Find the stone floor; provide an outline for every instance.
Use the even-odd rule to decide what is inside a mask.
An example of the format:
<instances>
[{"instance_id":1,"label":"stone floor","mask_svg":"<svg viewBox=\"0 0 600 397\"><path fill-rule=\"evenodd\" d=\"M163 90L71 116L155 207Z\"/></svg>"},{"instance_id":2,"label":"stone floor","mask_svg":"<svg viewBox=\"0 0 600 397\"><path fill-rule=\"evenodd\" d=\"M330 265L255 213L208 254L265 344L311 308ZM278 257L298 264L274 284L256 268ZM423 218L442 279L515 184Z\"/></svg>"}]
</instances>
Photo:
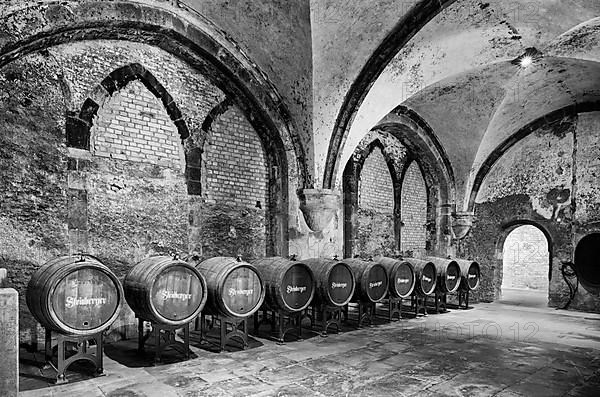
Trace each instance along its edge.
<instances>
[{"instance_id":1,"label":"stone floor","mask_svg":"<svg viewBox=\"0 0 600 397\"><path fill-rule=\"evenodd\" d=\"M252 338L251 349L217 353L193 343L194 358L188 361L178 361L176 356L171 357L172 363L153 367L148 357L139 358L135 353L133 341L120 342L106 346L105 368L106 376L91 379L73 372L69 376L70 384L49 387L48 378L52 373L39 370L40 354L25 356L21 366L21 396L111 396L161 396L412 396L600 396L600 315L568 312L545 308L496 303L477 305L474 309L463 311L459 310L360 329L352 329L323 338L316 336L300 341L279 345L265 338Z\"/></svg>"}]
</instances>

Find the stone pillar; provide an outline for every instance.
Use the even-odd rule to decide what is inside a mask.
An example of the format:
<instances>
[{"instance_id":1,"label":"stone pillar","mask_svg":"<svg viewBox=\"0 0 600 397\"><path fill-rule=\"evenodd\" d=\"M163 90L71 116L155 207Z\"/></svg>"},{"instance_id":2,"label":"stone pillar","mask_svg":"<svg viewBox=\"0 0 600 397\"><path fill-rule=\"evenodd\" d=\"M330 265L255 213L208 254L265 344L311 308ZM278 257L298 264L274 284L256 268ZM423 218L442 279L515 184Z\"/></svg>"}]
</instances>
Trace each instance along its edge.
<instances>
[{"instance_id":1,"label":"stone pillar","mask_svg":"<svg viewBox=\"0 0 600 397\"><path fill-rule=\"evenodd\" d=\"M19 351L18 316L18 306L19 300L17 290L6 288L1 288L0 291L0 396L7 397L16 397L18 394L19 369L18 358Z\"/></svg>"}]
</instances>

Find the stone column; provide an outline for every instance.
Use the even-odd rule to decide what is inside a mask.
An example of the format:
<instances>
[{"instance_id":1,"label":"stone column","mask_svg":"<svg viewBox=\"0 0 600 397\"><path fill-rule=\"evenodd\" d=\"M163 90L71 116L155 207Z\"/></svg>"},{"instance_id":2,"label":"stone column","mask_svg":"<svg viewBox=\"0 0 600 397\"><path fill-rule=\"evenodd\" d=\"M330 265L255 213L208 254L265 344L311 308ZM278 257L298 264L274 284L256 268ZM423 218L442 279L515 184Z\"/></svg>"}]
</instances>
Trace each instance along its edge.
<instances>
[{"instance_id":1,"label":"stone column","mask_svg":"<svg viewBox=\"0 0 600 397\"><path fill-rule=\"evenodd\" d=\"M16 290L8 288L1 288L0 291L0 396L7 397L17 397L19 389L18 384L19 378L19 366L18 362L19 348L19 342L18 323L19 315L18 310L19 298Z\"/></svg>"}]
</instances>

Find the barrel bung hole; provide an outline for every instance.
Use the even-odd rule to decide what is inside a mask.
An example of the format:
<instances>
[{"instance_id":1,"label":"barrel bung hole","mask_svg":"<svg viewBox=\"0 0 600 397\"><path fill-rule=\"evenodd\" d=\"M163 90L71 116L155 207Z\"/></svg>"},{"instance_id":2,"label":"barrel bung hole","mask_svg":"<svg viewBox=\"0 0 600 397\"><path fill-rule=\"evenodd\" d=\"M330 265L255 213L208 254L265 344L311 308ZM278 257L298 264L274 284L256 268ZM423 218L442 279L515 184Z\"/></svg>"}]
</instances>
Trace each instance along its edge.
<instances>
[{"instance_id":1,"label":"barrel bung hole","mask_svg":"<svg viewBox=\"0 0 600 397\"><path fill-rule=\"evenodd\" d=\"M85 327L89 326L89 322L88 321L84 321L83 324L84 328Z\"/></svg>"}]
</instances>

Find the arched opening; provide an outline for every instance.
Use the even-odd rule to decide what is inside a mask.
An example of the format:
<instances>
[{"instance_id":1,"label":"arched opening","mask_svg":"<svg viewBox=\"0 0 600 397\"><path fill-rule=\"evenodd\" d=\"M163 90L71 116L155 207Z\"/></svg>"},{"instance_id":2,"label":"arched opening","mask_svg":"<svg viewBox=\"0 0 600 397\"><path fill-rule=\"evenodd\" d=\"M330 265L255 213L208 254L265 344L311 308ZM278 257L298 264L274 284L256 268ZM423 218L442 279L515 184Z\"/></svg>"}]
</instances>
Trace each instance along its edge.
<instances>
[{"instance_id":1,"label":"arched opening","mask_svg":"<svg viewBox=\"0 0 600 397\"><path fill-rule=\"evenodd\" d=\"M533 225L528 224L516 226L507 236L503 245L503 266L501 290L501 302L523 306L546 307L548 302L550 254L550 245L548 239L541 229Z\"/></svg>"},{"instance_id":2,"label":"arched opening","mask_svg":"<svg viewBox=\"0 0 600 397\"><path fill-rule=\"evenodd\" d=\"M582 238L577 245L575 252L575 268L577 273L578 279L582 286L591 292L596 293L600 290L600 262L598 254L598 248L600 245L600 233L592 233Z\"/></svg>"}]
</instances>

